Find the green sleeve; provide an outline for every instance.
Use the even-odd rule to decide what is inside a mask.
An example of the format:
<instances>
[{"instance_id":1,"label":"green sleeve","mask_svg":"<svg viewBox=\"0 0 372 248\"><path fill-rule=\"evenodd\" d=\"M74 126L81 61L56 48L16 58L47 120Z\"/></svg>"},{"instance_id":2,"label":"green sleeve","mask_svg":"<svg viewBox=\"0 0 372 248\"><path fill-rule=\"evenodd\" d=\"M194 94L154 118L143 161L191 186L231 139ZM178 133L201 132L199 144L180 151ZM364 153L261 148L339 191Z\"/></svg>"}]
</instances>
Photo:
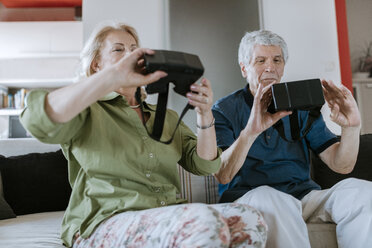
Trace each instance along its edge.
<instances>
[{"instance_id":1,"label":"green sleeve","mask_svg":"<svg viewBox=\"0 0 372 248\"><path fill-rule=\"evenodd\" d=\"M21 114L20 116L20 120L23 126L36 138L44 143L63 144L68 142L79 133L79 131L82 127L87 118L89 110L87 108L78 115L68 122L64 123L56 123L50 120L45 111L45 99L48 92L44 90L34 90L29 93L27 97L27 106Z\"/></svg>"},{"instance_id":2,"label":"green sleeve","mask_svg":"<svg viewBox=\"0 0 372 248\"><path fill-rule=\"evenodd\" d=\"M182 133L182 146L183 148L182 153L182 157L179 163L184 169L196 175L208 175L214 173L218 171L221 165L221 161L220 157L222 150L216 147L217 151L217 156L214 160L210 161L199 157L196 150L197 144L197 140L195 135L182 121L179 127Z\"/></svg>"}]
</instances>

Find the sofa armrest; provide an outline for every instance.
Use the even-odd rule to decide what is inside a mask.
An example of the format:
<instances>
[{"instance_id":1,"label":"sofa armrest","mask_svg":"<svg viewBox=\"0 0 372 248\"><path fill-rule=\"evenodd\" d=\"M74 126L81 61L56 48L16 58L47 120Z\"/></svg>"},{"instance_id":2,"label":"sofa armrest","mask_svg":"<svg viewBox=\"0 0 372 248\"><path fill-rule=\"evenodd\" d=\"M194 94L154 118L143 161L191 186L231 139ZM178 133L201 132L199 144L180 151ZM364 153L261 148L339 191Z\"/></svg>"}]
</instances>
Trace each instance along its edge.
<instances>
[{"instance_id":1,"label":"sofa armrest","mask_svg":"<svg viewBox=\"0 0 372 248\"><path fill-rule=\"evenodd\" d=\"M197 176L192 174L188 172L178 165L179 174L181 183L181 197L188 200L189 203L196 203L194 202L213 204L218 203L219 198L218 191L218 183L216 179L212 175L204 176Z\"/></svg>"}]
</instances>

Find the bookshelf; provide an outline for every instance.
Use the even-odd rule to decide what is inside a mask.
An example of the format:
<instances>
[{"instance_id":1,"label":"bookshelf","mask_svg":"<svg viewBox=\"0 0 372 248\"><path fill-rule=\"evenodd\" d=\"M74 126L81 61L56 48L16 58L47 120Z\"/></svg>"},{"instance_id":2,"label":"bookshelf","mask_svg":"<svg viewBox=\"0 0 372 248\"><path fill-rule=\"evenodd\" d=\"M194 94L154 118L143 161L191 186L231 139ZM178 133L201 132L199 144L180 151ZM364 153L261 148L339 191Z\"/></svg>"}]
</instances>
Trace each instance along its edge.
<instances>
[{"instance_id":1,"label":"bookshelf","mask_svg":"<svg viewBox=\"0 0 372 248\"><path fill-rule=\"evenodd\" d=\"M74 80L74 78L64 78L62 79L0 79L0 85L3 86L10 88L28 88L32 89L39 88L49 88L53 89L54 88L58 88L71 84Z\"/></svg>"},{"instance_id":2,"label":"bookshelf","mask_svg":"<svg viewBox=\"0 0 372 248\"><path fill-rule=\"evenodd\" d=\"M0 139L17 138L26 137L31 138L31 137L22 126L19 121L19 116L22 112L24 108L24 103L28 92L33 89L42 89L53 90L73 83L75 78L70 78L50 79L46 78L44 79L0 79L0 101L1 105L0 112ZM15 99L10 105L9 97Z\"/></svg>"},{"instance_id":3,"label":"bookshelf","mask_svg":"<svg viewBox=\"0 0 372 248\"><path fill-rule=\"evenodd\" d=\"M26 93L33 89L37 89L41 88L46 89L50 89L50 90L62 87L73 83L74 79L72 78L63 78L61 79L0 79L0 88L7 89L9 93L13 94L22 89L26 89ZM14 106L9 107L0 108L0 116L5 116L18 115L22 112L23 108L17 108Z\"/></svg>"},{"instance_id":4,"label":"bookshelf","mask_svg":"<svg viewBox=\"0 0 372 248\"><path fill-rule=\"evenodd\" d=\"M23 108L19 109L7 108L3 108L5 109L0 109L0 116L7 116L20 115L23 110Z\"/></svg>"}]
</instances>

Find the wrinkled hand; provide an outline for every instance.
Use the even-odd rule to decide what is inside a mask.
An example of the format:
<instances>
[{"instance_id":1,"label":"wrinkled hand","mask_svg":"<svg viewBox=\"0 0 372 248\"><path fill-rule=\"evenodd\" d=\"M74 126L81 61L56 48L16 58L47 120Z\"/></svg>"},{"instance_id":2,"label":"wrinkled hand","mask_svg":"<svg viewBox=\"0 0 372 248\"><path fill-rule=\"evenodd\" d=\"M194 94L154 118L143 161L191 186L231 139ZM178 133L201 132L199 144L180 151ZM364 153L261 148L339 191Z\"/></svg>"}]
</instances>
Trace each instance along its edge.
<instances>
[{"instance_id":1,"label":"wrinkled hand","mask_svg":"<svg viewBox=\"0 0 372 248\"><path fill-rule=\"evenodd\" d=\"M260 83L259 86L254 97L254 100L249 119L246 128L247 131L253 135L258 135L276 123L280 119L290 114L290 111L280 111L273 114L267 112L267 110L272 98L271 86L274 82L264 87Z\"/></svg>"},{"instance_id":2,"label":"wrinkled hand","mask_svg":"<svg viewBox=\"0 0 372 248\"><path fill-rule=\"evenodd\" d=\"M143 74L144 68L144 63L143 58L144 54L154 54L154 50L143 48L138 48L132 52L129 56L124 57L113 66L114 72L109 76L113 76L112 80L115 84L117 89L121 88L130 87L136 87L146 85L150 83L158 81L161 78L167 76L167 73L160 71L155 71L154 73L150 73L146 75Z\"/></svg>"},{"instance_id":3,"label":"wrinkled hand","mask_svg":"<svg viewBox=\"0 0 372 248\"><path fill-rule=\"evenodd\" d=\"M359 127L361 123L361 119L357 104L351 92L343 85L337 86L331 81L322 80L323 91L324 93L325 99L331 111L330 117L332 121L333 121L342 127Z\"/></svg>"},{"instance_id":4,"label":"wrinkled hand","mask_svg":"<svg viewBox=\"0 0 372 248\"><path fill-rule=\"evenodd\" d=\"M206 114L211 112L211 110L213 102L213 94L210 81L205 78L203 78L200 85L196 83L192 84L190 88L192 92L188 92L186 96L187 96L189 104L195 107L195 111L199 114L202 115L206 115Z\"/></svg>"}]
</instances>

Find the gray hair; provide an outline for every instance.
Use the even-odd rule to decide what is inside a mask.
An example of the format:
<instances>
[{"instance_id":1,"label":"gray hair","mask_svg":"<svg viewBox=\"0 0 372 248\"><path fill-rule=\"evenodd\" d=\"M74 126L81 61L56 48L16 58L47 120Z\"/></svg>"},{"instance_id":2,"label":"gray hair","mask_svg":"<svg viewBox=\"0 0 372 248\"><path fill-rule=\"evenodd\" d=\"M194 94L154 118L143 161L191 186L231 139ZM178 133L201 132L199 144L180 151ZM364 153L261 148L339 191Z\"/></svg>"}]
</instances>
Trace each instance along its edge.
<instances>
[{"instance_id":1,"label":"gray hair","mask_svg":"<svg viewBox=\"0 0 372 248\"><path fill-rule=\"evenodd\" d=\"M264 30L257 30L259 31L248 32L242 37L239 47L238 58L239 64L242 63L245 65L249 65L253 53L253 49L255 45L263 45L270 46L272 45L281 47L284 63L286 63L288 59L288 50L287 45L283 38L276 34L270 31Z\"/></svg>"},{"instance_id":2,"label":"gray hair","mask_svg":"<svg viewBox=\"0 0 372 248\"><path fill-rule=\"evenodd\" d=\"M80 54L80 64L78 74L78 79L86 78L94 74L95 72L92 67L93 61L100 56L100 50L104 41L109 33L113 31L120 30L129 33L134 39L138 47L139 45L139 39L136 30L132 27L123 23L112 21L104 21L97 26L92 33L85 44L85 45Z\"/></svg>"}]
</instances>

